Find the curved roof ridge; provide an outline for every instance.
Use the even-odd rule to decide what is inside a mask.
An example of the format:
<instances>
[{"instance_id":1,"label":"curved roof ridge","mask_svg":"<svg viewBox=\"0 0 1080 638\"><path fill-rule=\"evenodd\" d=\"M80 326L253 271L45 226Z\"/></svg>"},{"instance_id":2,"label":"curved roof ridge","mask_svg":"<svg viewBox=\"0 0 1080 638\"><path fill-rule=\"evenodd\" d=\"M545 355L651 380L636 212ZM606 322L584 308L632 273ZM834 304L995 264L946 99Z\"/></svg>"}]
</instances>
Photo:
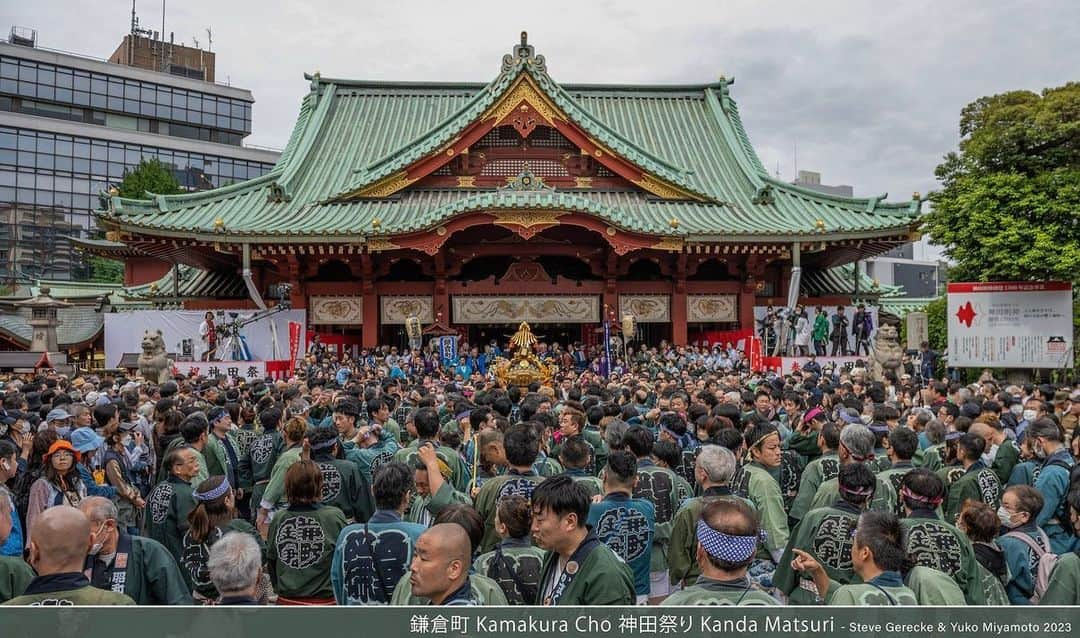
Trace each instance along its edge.
<instances>
[{"instance_id":1,"label":"curved roof ridge","mask_svg":"<svg viewBox=\"0 0 1080 638\"><path fill-rule=\"evenodd\" d=\"M362 175L357 184L334 196L340 197L343 193L354 192L391 175L452 140L480 116L494 103L503 96L522 75L526 75L573 121L631 163L693 195L707 199L711 196L686 179L692 172L650 152L605 124L576 101L573 97L548 75L544 58L536 53L523 34L522 43L514 47L513 53L504 56L501 72L494 80L480 89L472 99L454 113L405 144L356 171Z\"/></svg>"},{"instance_id":2,"label":"curved roof ridge","mask_svg":"<svg viewBox=\"0 0 1080 638\"><path fill-rule=\"evenodd\" d=\"M685 176L693 173L692 172L646 150L638 144L622 135L598 119L577 101L545 72L530 69L530 75L558 101L561 97L575 113L567 115L585 120L584 128L591 133L590 127L596 129L610 137L615 144L605 140L605 143L616 147L621 145L629 148L632 153L621 152L629 161L634 161L633 155L638 155L654 165L653 169L646 165L642 167L690 192L701 195L698 188L688 182ZM551 86L544 86L545 82ZM560 107L566 108L562 103Z\"/></svg>"}]
</instances>

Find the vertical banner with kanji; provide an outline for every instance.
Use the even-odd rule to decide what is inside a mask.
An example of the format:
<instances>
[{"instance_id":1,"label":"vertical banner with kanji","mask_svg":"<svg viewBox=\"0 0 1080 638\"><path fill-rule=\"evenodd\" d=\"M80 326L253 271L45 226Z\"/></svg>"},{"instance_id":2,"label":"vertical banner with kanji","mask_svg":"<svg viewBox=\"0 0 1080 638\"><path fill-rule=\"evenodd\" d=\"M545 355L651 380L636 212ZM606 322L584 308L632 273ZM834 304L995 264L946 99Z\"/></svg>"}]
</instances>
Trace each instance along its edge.
<instances>
[{"instance_id":1,"label":"vertical banner with kanji","mask_svg":"<svg viewBox=\"0 0 1080 638\"><path fill-rule=\"evenodd\" d=\"M290 361L294 362L294 366L298 358L299 348L301 333L301 324L298 322L294 322L290 321L288 325L289 329L289 355Z\"/></svg>"}]
</instances>

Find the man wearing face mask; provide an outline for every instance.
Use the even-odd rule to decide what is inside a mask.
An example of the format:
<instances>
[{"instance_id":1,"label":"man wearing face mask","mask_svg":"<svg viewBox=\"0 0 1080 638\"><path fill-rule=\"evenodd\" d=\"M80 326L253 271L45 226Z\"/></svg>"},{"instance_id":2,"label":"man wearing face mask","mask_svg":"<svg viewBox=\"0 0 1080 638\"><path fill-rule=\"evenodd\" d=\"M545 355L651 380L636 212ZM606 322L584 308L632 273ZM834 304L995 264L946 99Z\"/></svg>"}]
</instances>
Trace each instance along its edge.
<instances>
[{"instance_id":1,"label":"man wearing face mask","mask_svg":"<svg viewBox=\"0 0 1080 638\"><path fill-rule=\"evenodd\" d=\"M1001 485L1007 485L1012 472L1019 461L1020 451L1014 442L1007 437L1001 427L1001 421L992 420L985 422L975 422L968 431L979 436L986 442L987 450L982 457L983 463L989 467L996 475Z\"/></svg>"},{"instance_id":2,"label":"man wearing face mask","mask_svg":"<svg viewBox=\"0 0 1080 638\"><path fill-rule=\"evenodd\" d=\"M1032 487L1024 485L1010 487L1003 496L1001 505L998 509L998 516L1004 530L998 540L1004 554L1009 569L1010 579L1006 584L1006 592L1012 605L1031 605L1030 597L1034 594L1035 576L1033 565L1038 565L1037 557L1050 550L1050 541L1045 533L1036 523L1036 516L1044 505L1043 496Z\"/></svg>"},{"instance_id":3,"label":"man wearing face mask","mask_svg":"<svg viewBox=\"0 0 1080 638\"><path fill-rule=\"evenodd\" d=\"M1016 429L1017 438L1022 439L1025 435L1028 428L1038 419L1045 417L1045 403L1038 399L1029 399L1023 404L1024 408L1019 422Z\"/></svg>"},{"instance_id":4,"label":"man wearing face mask","mask_svg":"<svg viewBox=\"0 0 1080 638\"><path fill-rule=\"evenodd\" d=\"M84 563L89 549L96 543L87 517L77 509L66 505L58 505L45 510L34 520L29 551L29 561L38 574L28 585L23 595L7 601L4 606L134 605L134 601L126 595L93 587L83 571Z\"/></svg>"},{"instance_id":5,"label":"man wearing face mask","mask_svg":"<svg viewBox=\"0 0 1080 638\"><path fill-rule=\"evenodd\" d=\"M125 594L141 605L192 605L191 594L173 557L163 545L149 538L129 535L121 531L117 524L117 508L110 500L100 497L89 497L80 503L79 509L89 519L94 541L86 561L85 569L92 585L102 590Z\"/></svg>"},{"instance_id":6,"label":"man wearing face mask","mask_svg":"<svg viewBox=\"0 0 1080 638\"><path fill-rule=\"evenodd\" d=\"M69 437L72 430L71 425L71 416L64 408L60 407L51 410L47 413L45 421L45 427L54 429L60 438L65 439Z\"/></svg>"},{"instance_id":7,"label":"man wearing face mask","mask_svg":"<svg viewBox=\"0 0 1080 638\"><path fill-rule=\"evenodd\" d=\"M1075 462L1064 443L1062 430L1055 422L1047 418L1042 418L1034 421L1027 429L1027 434L1033 454L1042 463L1032 486L1043 496L1045 502L1035 521L1046 533L1050 539L1053 552L1057 554L1063 554L1071 550L1076 537L1066 528L1068 524L1066 502L1066 498L1070 485L1070 473Z\"/></svg>"}]
</instances>

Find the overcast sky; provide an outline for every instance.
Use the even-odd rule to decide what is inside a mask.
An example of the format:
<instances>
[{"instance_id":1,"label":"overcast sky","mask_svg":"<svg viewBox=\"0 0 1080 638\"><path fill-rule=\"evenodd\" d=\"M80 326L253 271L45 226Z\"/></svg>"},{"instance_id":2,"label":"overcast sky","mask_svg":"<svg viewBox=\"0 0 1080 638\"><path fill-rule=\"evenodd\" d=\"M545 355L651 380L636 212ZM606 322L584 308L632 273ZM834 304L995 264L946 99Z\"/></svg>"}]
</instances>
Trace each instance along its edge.
<instances>
[{"instance_id":1,"label":"overcast sky","mask_svg":"<svg viewBox=\"0 0 1080 638\"><path fill-rule=\"evenodd\" d=\"M599 83L706 83L721 75L737 78L732 90L751 139L766 168L792 180L797 168L822 172L822 183L854 185L857 196L888 192L891 200L907 200L915 190L925 194L936 186L932 171L943 154L957 147L959 110L977 97L1015 89L1039 90L1080 78L1080 0L1031 0L1019 2L948 0L774 2L717 0L712 2L566 1L516 2L369 0L357 2L311 1L191 0L167 3L165 30L190 46L194 37L206 48L208 27L212 29L218 81L252 90L255 100L251 143L279 148L285 144L307 85L301 74L318 70L325 76L364 79L490 81L524 28L555 81ZM0 4L0 29L14 24L38 29L39 45L107 58L130 28L130 0L3 0ZM161 3L141 1L137 7L143 26L161 30Z\"/></svg>"}]
</instances>

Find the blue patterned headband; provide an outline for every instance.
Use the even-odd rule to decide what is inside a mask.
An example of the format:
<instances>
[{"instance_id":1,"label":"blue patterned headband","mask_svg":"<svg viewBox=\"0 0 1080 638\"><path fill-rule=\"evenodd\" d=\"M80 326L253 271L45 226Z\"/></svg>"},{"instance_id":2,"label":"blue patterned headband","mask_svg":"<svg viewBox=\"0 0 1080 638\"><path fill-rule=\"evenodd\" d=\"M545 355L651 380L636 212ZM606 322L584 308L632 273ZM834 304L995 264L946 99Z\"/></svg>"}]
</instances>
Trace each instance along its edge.
<instances>
[{"instance_id":1,"label":"blue patterned headband","mask_svg":"<svg viewBox=\"0 0 1080 638\"><path fill-rule=\"evenodd\" d=\"M764 542L767 534L762 529L758 535L746 536L732 536L714 529L702 520L698 520L696 531L696 537L708 555L716 559L733 563L740 563L749 560L755 554L759 542Z\"/></svg>"},{"instance_id":2,"label":"blue patterned headband","mask_svg":"<svg viewBox=\"0 0 1080 638\"><path fill-rule=\"evenodd\" d=\"M231 487L226 477L219 486L210 490L210 491L201 493L197 491L193 492L192 496L196 501L205 502L212 501L222 497L230 491Z\"/></svg>"},{"instance_id":3,"label":"blue patterned headband","mask_svg":"<svg viewBox=\"0 0 1080 638\"><path fill-rule=\"evenodd\" d=\"M339 437L335 437L325 441L310 445L311 451L317 451L331 448L335 445L339 443Z\"/></svg>"}]
</instances>

